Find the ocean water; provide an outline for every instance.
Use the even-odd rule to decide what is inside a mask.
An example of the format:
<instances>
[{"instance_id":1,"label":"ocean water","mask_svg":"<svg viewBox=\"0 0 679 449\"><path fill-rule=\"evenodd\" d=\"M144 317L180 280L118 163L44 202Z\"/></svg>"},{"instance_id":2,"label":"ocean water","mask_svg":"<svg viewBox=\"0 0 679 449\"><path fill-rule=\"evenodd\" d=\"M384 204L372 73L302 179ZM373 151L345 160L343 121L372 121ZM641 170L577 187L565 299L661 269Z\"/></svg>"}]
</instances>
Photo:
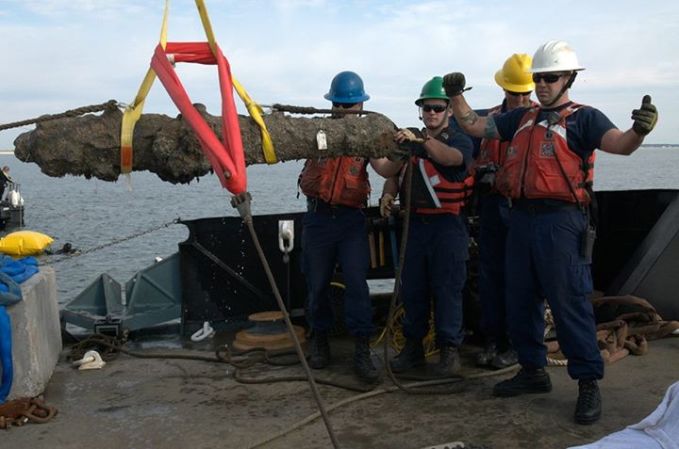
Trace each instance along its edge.
<instances>
[{"instance_id":1,"label":"ocean water","mask_svg":"<svg viewBox=\"0 0 679 449\"><path fill-rule=\"evenodd\" d=\"M82 251L82 255L65 259L58 255L40 257L41 263L53 263L56 273L60 304L66 304L103 273L107 273L123 285L139 271L154 263L155 257L166 257L178 251L178 243L189 237L187 227L170 223L177 218L188 219L222 216L238 216L237 211L230 206L230 194L221 187L216 176L208 175L187 185L175 185L162 181L150 172L134 172L128 181L122 178L114 183L80 177L53 178L44 175L36 164L21 162L12 155L1 155L0 165L10 165L12 178L20 184L20 190L25 202L25 229L42 232L54 237L53 249L59 249L67 242ZM679 146L665 147L643 147L631 156L614 156L599 152L595 171L595 190L612 190L666 188L679 189ZM302 166L302 161L290 161L272 166L260 165L248 167L248 189L253 196L252 211L254 215L303 211L305 207L304 197L297 198L297 178ZM372 185L371 204L377 204L382 186L381 177L371 172Z\"/></svg>"}]
</instances>

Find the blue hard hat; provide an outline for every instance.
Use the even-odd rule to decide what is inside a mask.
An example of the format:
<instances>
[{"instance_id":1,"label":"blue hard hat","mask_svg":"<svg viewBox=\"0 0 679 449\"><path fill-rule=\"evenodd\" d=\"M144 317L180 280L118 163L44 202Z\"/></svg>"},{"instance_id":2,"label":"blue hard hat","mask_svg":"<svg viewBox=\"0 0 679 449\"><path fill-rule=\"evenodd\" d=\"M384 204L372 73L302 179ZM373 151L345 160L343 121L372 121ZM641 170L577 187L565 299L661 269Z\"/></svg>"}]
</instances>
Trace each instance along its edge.
<instances>
[{"instance_id":1,"label":"blue hard hat","mask_svg":"<svg viewBox=\"0 0 679 449\"><path fill-rule=\"evenodd\" d=\"M344 71L337 74L332 80L329 92L323 96L324 98L335 103L359 103L367 100L371 97L365 93L363 82L359 75L351 71Z\"/></svg>"}]
</instances>

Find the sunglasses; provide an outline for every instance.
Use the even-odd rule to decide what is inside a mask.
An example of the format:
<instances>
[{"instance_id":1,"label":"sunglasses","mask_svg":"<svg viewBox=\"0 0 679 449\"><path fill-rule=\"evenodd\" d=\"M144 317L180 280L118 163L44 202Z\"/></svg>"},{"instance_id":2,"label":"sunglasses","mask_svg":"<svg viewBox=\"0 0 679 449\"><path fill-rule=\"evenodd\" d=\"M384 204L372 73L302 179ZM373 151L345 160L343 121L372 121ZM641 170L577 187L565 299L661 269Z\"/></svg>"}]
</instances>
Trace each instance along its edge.
<instances>
[{"instance_id":1,"label":"sunglasses","mask_svg":"<svg viewBox=\"0 0 679 449\"><path fill-rule=\"evenodd\" d=\"M530 96L532 92L533 91L524 92L520 92L504 91L511 96L517 97L518 96Z\"/></svg>"},{"instance_id":2,"label":"sunglasses","mask_svg":"<svg viewBox=\"0 0 679 449\"><path fill-rule=\"evenodd\" d=\"M545 73L535 73L532 75L532 79L534 83L538 83L542 80L549 84L555 83L557 81L563 76L565 76L563 74Z\"/></svg>"},{"instance_id":3,"label":"sunglasses","mask_svg":"<svg viewBox=\"0 0 679 449\"><path fill-rule=\"evenodd\" d=\"M336 108L349 109L353 107L359 103L340 103L334 102L333 101L332 106Z\"/></svg>"},{"instance_id":4,"label":"sunglasses","mask_svg":"<svg viewBox=\"0 0 679 449\"><path fill-rule=\"evenodd\" d=\"M433 111L436 113L440 113L444 112L447 108L447 106L443 105L434 105L426 104L421 106L421 107L424 112L429 112Z\"/></svg>"}]
</instances>

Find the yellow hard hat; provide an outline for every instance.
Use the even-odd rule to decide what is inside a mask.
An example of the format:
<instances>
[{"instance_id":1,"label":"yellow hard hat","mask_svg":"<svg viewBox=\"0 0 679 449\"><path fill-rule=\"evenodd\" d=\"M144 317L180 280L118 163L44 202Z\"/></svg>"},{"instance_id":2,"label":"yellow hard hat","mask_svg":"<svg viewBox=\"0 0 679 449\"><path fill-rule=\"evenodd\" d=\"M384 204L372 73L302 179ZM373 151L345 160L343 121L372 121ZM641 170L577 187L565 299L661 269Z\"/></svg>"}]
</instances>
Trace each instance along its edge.
<instances>
[{"instance_id":1,"label":"yellow hard hat","mask_svg":"<svg viewBox=\"0 0 679 449\"><path fill-rule=\"evenodd\" d=\"M495 80L497 84L505 90L513 92L526 92L534 90L534 85L530 71L532 62L532 58L527 54L512 54L505 62L501 70L497 71L495 75Z\"/></svg>"}]
</instances>

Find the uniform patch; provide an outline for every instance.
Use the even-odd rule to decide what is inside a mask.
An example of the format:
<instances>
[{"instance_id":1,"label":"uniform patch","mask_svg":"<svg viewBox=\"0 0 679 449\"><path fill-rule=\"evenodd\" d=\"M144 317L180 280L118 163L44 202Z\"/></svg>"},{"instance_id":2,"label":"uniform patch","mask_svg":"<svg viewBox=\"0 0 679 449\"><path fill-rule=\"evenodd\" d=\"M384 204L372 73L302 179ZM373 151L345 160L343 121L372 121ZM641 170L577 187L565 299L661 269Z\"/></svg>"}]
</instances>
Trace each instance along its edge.
<instances>
[{"instance_id":1,"label":"uniform patch","mask_svg":"<svg viewBox=\"0 0 679 449\"><path fill-rule=\"evenodd\" d=\"M555 150L554 146L552 142L541 142L540 147L540 155L543 157L550 157L548 158L554 157L555 151Z\"/></svg>"}]
</instances>

